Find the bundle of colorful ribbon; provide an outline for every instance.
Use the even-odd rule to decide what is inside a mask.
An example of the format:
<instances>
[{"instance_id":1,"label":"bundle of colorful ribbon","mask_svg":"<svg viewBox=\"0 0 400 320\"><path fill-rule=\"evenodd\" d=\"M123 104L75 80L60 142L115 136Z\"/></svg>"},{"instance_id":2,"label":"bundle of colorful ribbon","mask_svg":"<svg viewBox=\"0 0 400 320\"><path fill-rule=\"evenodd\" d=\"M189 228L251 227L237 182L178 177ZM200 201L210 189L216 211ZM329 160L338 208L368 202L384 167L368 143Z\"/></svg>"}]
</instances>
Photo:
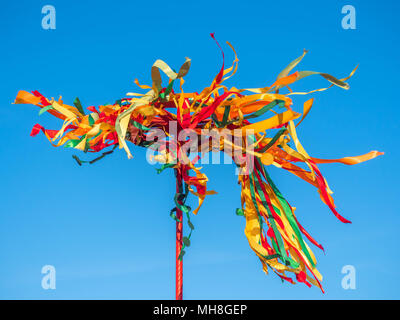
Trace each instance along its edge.
<instances>
[{"instance_id":1,"label":"bundle of colorful ribbon","mask_svg":"<svg viewBox=\"0 0 400 320\"><path fill-rule=\"evenodd\" d=\"M266 87L241 89L225 86L224 82L236 73L239 61L232 45L228 43L235 56L231 67L225 68L225 58L221 46L216 42L221 50L223 61L222 67L209 86L200 92L187 93L183 91L184 78L190 70L191 60L187 58L177 73L161 60L157 60L151 68L152 86L142 85L135 78L135 82L146 93L131 93L112 104L87 107L86 113L77 97L72 106L66 104L61 100L47 99L37 91L31 92L19 91L15 104L32 104L41 108L39 114L46 112L62 120L63 124L60 130L49 130L36 123L30 135L35 136L42 130L52 145L78 149L85 152L100 152L107 148L113 148L90 161L84 161L74 156L79 165L88 162L93 163L119 147L125 150L130 159L132 156L127 142L153 150L156 154L151 158L160 163L159 172L167 168L174 168L178 182L174 208L170 215L181 225L184 212L191 233L179 240L183 242L177 258L181 261L186 247L190 245L190 239L194 227L190 219L190 213L196 214L206 196L216 193L206 187L208 180L197 163L210 152L223 152L232 158L237 167L241 193L242 206L236 213L246 218L245 234L252 249L259 258L266 273L271 270L284 280L295 284L294 279L309 286L314 285L322 289L321 283L322 277L316 268L316 259L307 241L323 250L322 245L312 238L299 222L294 209L283 196L271 179L266 167L272 166L286 170L314 186L323 201L340 221L350 223L336 211L330 188L318 167L319 163L338 163L353 165L373 158L384 153L375 151L359 156L328 160L311 157L299 141L296 129L310 111L314 99L307 100L304 104L302 114L293 110L291 97L323 91L335 85L346 90L350 87L345 81L353 75L357 67L346 78L338 79L326 73L310 71L291 72L304 57L306 52L289 64L278 76L275 82ZM301 79L311 75L320 75L331 83L327 87L306 92L293 92L289 86ZM198 197L199 205L194 211L185 203L189 192ZM160 70L168 77L168 84L163 86ZM178 83L179 89L173 87ZM285 88L289 91L281 93ZM185 137L179 138L183 132Z\"/></svg>"}]
</instances>

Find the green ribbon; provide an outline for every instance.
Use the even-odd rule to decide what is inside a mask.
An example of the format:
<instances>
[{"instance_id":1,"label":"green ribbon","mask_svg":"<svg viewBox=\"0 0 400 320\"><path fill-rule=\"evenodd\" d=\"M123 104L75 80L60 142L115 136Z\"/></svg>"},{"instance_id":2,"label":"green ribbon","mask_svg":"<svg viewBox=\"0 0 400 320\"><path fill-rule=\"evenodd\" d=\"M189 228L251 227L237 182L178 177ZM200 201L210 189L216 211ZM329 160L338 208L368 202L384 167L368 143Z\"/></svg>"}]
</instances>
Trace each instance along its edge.
<instances>
[{"instance_id":1,"label":"green ribbon","mask_svg":"<svg viewBox=\"0 0 400 320\"><path fill-rule=\"evenodd\" d=\"M112 153L116 149L118 145L116 145L118 144L114 145L113 149L106 152L103 152L102 155L90 161L86 161L82 160L78 157L75 155L72 156L80 166L84 163L87 163L92 164L100 160L106 156Z\"/></svg>"},{"instance_id":2,"label":"green ribbon","mask_svg":"<svg viewBox=\"0 0 400 320\"><path fill-rule=\"evenodd\" d=\"M293 215L293 213L287 201L280 192L270 177L266 170L264 166L262 166L263 171L267 179L268 184L270 185L277 197L291 226L293 229L297 237L301 247L306 256L313 267L315 267L315 265L308 250L306 246L299 228L297 223Z\"/></svg>"},{"instance_id":3,"label":"green ribbon","mask_svg":"<svg viewBox=\"0 0 400 320\"><path fill-rule=\"evenodd\" d=\"M78 97L76 97L74 101L73 102L73 103L78 110L82 115L85 115L85 113L80 101Z\"/></svg>"},{"instance_id":4,"label":"green ribbon","mask_svg":"<svg viewBox=\"0 0 400 320\"><path fill-rule=\"evenodd\" d=\"M285 128L283 128L279 130L272 139L266 146L256 152L263 153L265 153L269 148L273 146L280 137L282 135L286 132L287 129Z\"/></svg>"},{"instance_id":5,"label":"green ribbon","mask_svg":"<svg viewBox=\"0 0 400 320\"><path fill-rule=\"evenodd\" d=\"M185 253L184 249L190 246L191 243L190 240L194 227L190 219L190 214L189 214L191 210L190 206L185 205L189 191L189 187L188 184L184 183L185 189L184 191L181 183L179 186L178 191L175 195L174 199L176 207L171 210L170 215L174 220L180 223L183 223L183 216L181 221L178 219L175 213L178 209L186 214L187 219L187 223L190 229L189 235L182 238L183 245L179 254L178 257L179 260L182 260L183 256Z\"/></svg>"},{"instance_id":6,"label":"green ribbon","mask_svg":"<svg viewBox=\"0 0 400 320\"><path fill-rule=\"evenodd\" d=\"M141 130L147 131L151 130L151 129L136 121L131 121L130 123L137 128Z\"/></svg>"},{"instance_id":7,"label":"green ribbon","mask_svg":"<svg viewBox=\"0 0 400 320\"><path fill-rule=\"evenodd\" d=\"M227 106L226 106L224 111L223 118L221 122L219 121L218 120L214 112L211 117L212 119L215 123L218 128L221 128L226 126L227 125L227 121L229 116L231 106L229 105Z\"/></svg>"},{"instance_id":8,"label":"green ribbon","mask_svg":"<svg viewBox=\"0 0 400 320\"><path fill-rule=\"evenodd\" d=\"M275 243L274 239L270 239L275 250L279 255L280 259L286 264L288 258L284 249L283 241L279 232L277 228L275 220L270 211L267 203L261 188L260 185L256 186L257 192L261 199L263 206L267 209L268 217L272 227L277 243ZM255 188L253 180L255 177L254 172L250 177L250 190L252 201L260 218L261 215L256 199L255 192Z\"/></svg>"},{"instance_id":9,"label":"green ribbon","mask_svg":"<svg viewBox=\"0 0 400 320\"><path fill-rule=\"evenodd\" d=\"M250 119L258 117L262 115L276 106L279 106L280 108L284 107L285 103L285 101L276 99L277 100L274 100L267 105L255 112L250 115L244 117L244 119Z\"/></svg>"},{"instance_id":10,"label":"green ribbon","mask_svg":"<svg viewBox=\"0 0 400 320\"><path fill-rule=\"evenodd\" d=\"M53 105L49 105L47 106L46 106L40 109L39 114L39 116L43 114L45 112L49 110L54 109L52 106Z\"/></svg>"}]
</instances>

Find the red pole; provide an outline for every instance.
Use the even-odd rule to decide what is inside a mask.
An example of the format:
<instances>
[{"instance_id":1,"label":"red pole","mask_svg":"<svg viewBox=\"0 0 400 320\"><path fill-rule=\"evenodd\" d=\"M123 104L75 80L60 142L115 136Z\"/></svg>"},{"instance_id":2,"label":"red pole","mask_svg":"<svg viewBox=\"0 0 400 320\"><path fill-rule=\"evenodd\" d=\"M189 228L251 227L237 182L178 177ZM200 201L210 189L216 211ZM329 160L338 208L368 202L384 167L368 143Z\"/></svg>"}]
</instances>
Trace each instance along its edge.
<instances>
[{"instance_id":1,"label":"red pole","mask_svg":"<svg viewBox=\"0 0 400 320\"><path fill-rule=\"evenodd\" d=\"M183 261L178 259L182 247L183 227L182 223L177 221L176 224L176 300L182 300L183 296ZM182 178L178 168L176 171L176 187L177 193L182 192ZM176 213L177 220L182 221L182 211L177 208Z\"/></svg>"}]
</instances>

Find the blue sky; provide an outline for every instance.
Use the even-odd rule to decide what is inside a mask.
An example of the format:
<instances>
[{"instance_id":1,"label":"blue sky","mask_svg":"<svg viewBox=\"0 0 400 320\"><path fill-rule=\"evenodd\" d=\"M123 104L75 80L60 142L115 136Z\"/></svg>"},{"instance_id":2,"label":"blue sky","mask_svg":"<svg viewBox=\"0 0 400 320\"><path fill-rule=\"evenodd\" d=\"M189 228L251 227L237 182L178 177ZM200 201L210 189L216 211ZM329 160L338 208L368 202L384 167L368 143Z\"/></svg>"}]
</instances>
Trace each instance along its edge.
<instances>
[{"instance_id":1,"label":"blue sky","mask_svg":"<svg viewBox=\"0 0 400 320\"><path fill-rule=\"evenodd\" d=\"M397 267L400 261L396 234L400 225L399 207L396 201L399 194L397 160L400 156L397 147L399 109L396 96L399 64L398 21L399 3L395 1L204 1L200 2L178 1L19 1L5 1L0 14L0 32L2 43L0 54L2 81L0 92L1 145L0 152L0 299L174 299L174 275L175 225L169 216L175 190L173 171L167 171L157 176L155 168L146 162L144 150L133 148L135 158L129 161L122 150L93 165L79 167L71 157L75 152L69 149L53 148L42 134L33 138L28 135L35 122L56 129L61 123L47 114L39 118L37 107L26 105L11 105L19 89L37 90L49 97L61 95L66 103L71 103L77 95L85 106L112 102L135 89L134 78L150 83L150 66L159 57L177 69L188 55L192 60L192 67L185 84L185 91L196 91L209 84L221 66L220 52L208 34L214 31L221 44L228 40L235 46L240 59L238 72L227 84L239 87L261 87L272 83L279 72L305 48L310 51L301 64L299 70L316 70L344 77L359 63L359 69L350 81L351 89L347 91L337 88L315 95L314 108L299 128L298 133L308 153L316 157L331 158L362 154L372 150L385 151L385 156L356 166L321 165L321 169L334 192L335 201L341 214L352 221L352 225L340 223L320 200L314 188L286 172L273 167L270 172L276 184L294 207L301 222L326 249L325 255L314 248L326 293L301 285L282 284L275 275L264 275L259 261L250 248L244 234L245 219L235 216L235 209L240 206L240 191L232 165L206 166L205 171L210 180L209 186L220 194L207 198L199 214L193 219L196 229L184 261L184 299L399 299L398 287L400 283ZM42 30L41 7L51 3L56 9L56 30ZM56 266L56 290L43 290L41 268L47 264ZM343 30L341 9L347 3L356 8L356 30ZM341 268L352 264L356 269L356 290L343 290ZM321 77L311 77L292 87L299 90L318 88L327 85ZM294 107L301 112L304 97L294 98ZM233 58L228 47L224 46L228 61Z\"/></svg>"}]
</instances>

